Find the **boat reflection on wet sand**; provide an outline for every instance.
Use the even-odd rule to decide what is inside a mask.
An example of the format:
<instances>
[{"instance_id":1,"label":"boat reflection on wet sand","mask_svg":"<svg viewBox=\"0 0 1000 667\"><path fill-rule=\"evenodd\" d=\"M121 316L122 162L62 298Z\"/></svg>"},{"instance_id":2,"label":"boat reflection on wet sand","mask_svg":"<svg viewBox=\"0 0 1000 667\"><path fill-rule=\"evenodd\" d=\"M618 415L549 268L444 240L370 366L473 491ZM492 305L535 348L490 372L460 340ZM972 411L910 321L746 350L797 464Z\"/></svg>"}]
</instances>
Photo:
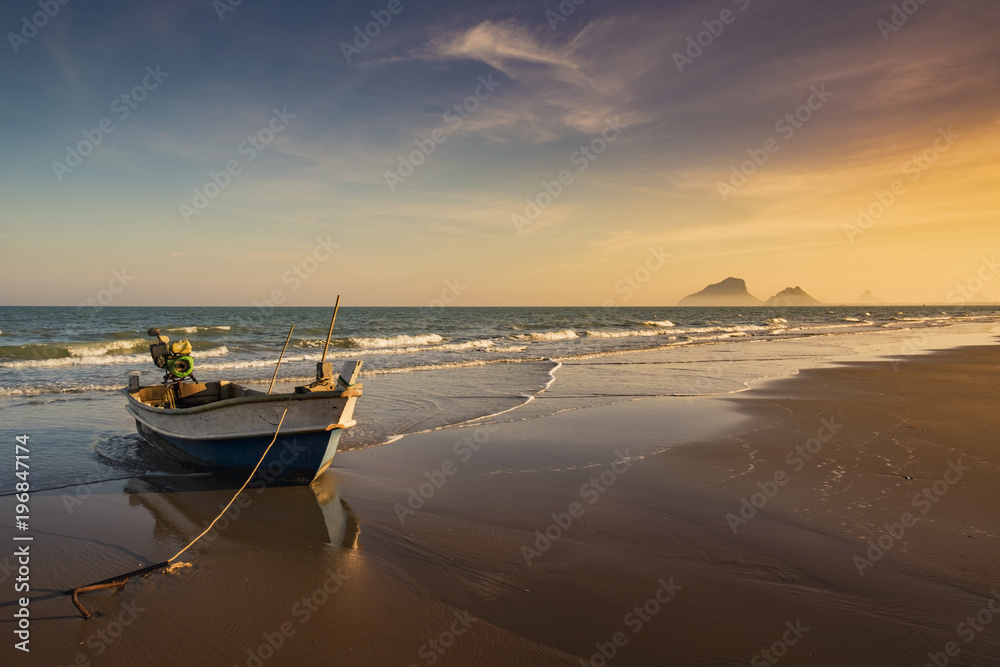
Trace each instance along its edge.
<instances>
[{"instance_id":1,"label":"boat reflection on wet sand","mask_svg":"<svg viewBox=\"0 0 1000 667\"><path fill-rule=\"evenodd\" d=\"M248 487L193 549L194 553L206 551L219 538L233 543L330 544L349 549L359 548L360 525L351 505L337 494L335 476L326 472L309 486ZM151 478L132 478L123 488L130 505L145 508L155 520L154 535L157 541L185 544L203 531L229 501L235 490L231 481L208 476L164 476Z\"/></svg>"}]
</instances>

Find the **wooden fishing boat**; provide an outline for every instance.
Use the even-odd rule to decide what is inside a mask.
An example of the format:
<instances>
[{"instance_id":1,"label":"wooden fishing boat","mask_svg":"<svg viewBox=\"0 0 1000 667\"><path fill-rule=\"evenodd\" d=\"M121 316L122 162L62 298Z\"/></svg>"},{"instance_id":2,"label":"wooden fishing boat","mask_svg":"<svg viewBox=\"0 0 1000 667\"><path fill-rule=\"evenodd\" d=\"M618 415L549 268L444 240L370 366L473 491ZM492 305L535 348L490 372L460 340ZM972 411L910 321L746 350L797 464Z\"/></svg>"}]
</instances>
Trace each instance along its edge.
<instances>
[{"instance_id":1,"label":"wooden fishing boat","mask_svg":"<svg viewBox=\"0 0 1000 667\"><path fill-rule=\"evenodd\" d=\"M156 365L169 369L162 385L140 386L138 376L132 375L124 392L128 400L126 409L135 420L138 432L145 440L172 457L201 468L220 474L246 477L254 468L278 431L278 436L256 474L267 484L309 484L328 468L336 452L342 432L356 424L353 414L357 397L362 396L362 385L356 382L362 361L347 361L336 378L329 362L318 362L316 380L289 393L271 394L224 380L200 383L194 380L190 346L183 341L166 348L168 340L153 329L159 341L150 348ZM287 407L279 433L278 425Z\"/></svg>"}]
</instances>

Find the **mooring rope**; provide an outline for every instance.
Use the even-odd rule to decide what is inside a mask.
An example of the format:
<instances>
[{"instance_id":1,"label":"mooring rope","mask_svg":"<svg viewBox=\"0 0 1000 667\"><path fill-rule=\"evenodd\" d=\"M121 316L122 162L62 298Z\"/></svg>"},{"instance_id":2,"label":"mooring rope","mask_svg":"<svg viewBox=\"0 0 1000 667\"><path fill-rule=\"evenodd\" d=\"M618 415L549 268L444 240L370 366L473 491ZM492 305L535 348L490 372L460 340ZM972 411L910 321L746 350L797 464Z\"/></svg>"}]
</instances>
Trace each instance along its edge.
<instances>
[{"instance_id":1,"label":"mooring rope","mask_svg":"<svg viewBox=\"0 0 1000 667\"><path fill-rule=\"evenodd\" d=\"M207 528L186 546L166 561L139 569L85 586L77 588L66 592L72 594L73 601L85 618L90 618L91 613L84 608L78 599L78 594L114 587L121 587L133 576L145 575L166 568L212 529L244 490L253 478L269 451L276 441L288 409L294 396L290 396L279 421L274 436L250 474L247 479L218 516L211 522Z\"/></svg>"},{"instance_id":2,"label":"mooring rope","mask_svg":"<svg viewBox=\"0 0 1000 667\"><path fill-rule=\"evenodd\" d=\"M204 531L176 554L165 562L171 563L192 546L206 534L210 531L226 512L232 504L243 491L256 473L270 449L276 441L281 427L291 401L293 397L289 397L288 403L285 407L279 422L274 436L251 473L244 483L218 516L214 519Z\"/></svg>"}]
</instances>

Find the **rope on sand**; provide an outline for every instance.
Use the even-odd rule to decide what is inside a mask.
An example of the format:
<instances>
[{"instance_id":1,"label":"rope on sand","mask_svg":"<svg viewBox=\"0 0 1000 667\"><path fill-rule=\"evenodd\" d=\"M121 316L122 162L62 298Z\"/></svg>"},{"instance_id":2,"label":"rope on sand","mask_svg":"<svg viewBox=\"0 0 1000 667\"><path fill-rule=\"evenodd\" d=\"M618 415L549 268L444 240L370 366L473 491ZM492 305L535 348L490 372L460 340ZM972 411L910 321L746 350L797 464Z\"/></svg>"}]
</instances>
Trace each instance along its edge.
<instances>
[{"instance_id":1,"label":"rope on sand","mask_svg":"<svg viewBox=\"0 0 1000 667\"><path fill-rule=\"evenodd\" d=\"M78 598L78 594L111 588L121 588L132 577L148 575L160 570L172 571L191 564L185 563L172 563L212 529L250 482L254 476L273 445L276 441L291 401L295 397L291 395L283 411L273 438L247 479L225 507L206 529L186 546L166 561L142 568L68 591L72 596L73 603L87 620L91 617L91 613L83 607Z\"/></svg>"}]
</instances>

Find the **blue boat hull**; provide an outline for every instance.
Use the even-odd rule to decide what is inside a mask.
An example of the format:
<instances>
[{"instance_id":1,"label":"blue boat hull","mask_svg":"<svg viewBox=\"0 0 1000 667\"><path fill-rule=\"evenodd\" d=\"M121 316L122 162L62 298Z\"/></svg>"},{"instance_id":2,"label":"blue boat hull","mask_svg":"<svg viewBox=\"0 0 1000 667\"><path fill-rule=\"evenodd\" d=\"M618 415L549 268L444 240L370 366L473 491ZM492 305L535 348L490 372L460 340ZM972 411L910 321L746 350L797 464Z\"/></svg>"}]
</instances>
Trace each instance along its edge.
<instances>
[{"instance_id":1,"label":"blue boat hull","mask_svg":"<svg viewBox=\"0 0 1000 667\"><path fill-rule=\"evenodd\" d=\"M176 437L153 431L136 419L136 427L141 436L169 456L216 473L245 478L257 464L274 435L225 439L201 440ZM337 450L342 429L326 431L279 436L258 469L255 478L269 484L308 484L328 468Z\"/></svg>"}]
</instances>

